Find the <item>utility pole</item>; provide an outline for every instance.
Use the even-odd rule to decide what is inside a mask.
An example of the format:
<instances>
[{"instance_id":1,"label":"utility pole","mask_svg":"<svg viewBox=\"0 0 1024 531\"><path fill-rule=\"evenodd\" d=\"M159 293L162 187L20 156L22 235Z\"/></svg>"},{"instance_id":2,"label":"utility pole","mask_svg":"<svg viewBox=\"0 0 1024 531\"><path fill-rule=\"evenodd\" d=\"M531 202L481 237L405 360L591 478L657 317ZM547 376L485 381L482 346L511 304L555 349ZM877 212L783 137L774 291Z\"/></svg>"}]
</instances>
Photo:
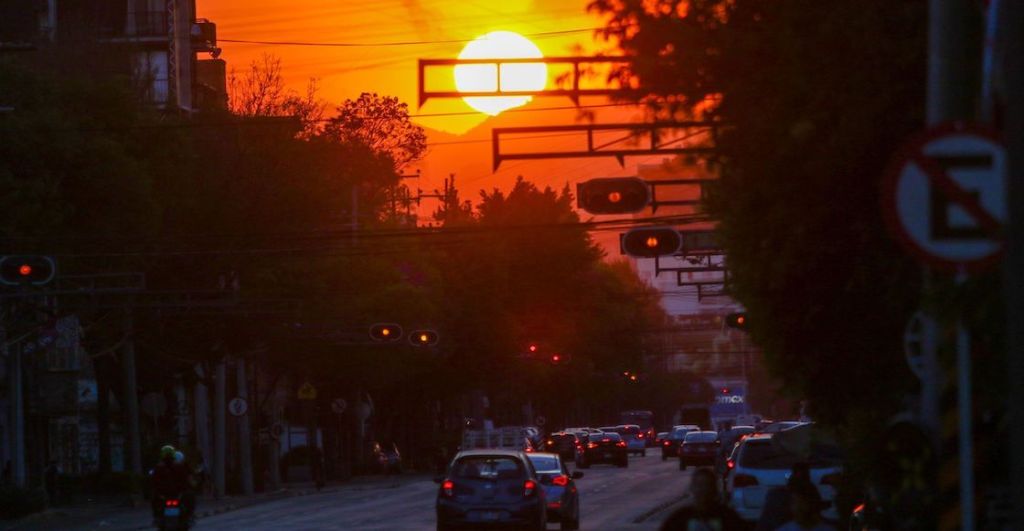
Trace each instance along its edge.
<instances>
[{"instance_id":1,"label":"utility pole","mask_svg":"<svg viewBox=\"0 0 1024 531\"><path fill-rule=\"evenodd\" d=\"M1018 0L1000 0L997 20L1003 36L999 43L1003 47L1001 71L1005 74L1005 89L1002 100L1005 104L1005 130L1009 159L1007 254L1004 265L1007 335L1007 417L1005 425L1009 431L1009 443L1007 447L1010 454L1008 476L1011 483L1010 502L1012 514L1008 529L1024 529L1024 489L1024 387L1020 386L1024 378L1024 100L1021 96L1024 92L1024 3Z\"/></svg>"},{"instance_id":2,"label":"utility pole","mask_svg":"<svg viewBox=\"0 0 1024 531\"><path fill-rule=\"evenodd\" d=\"M977 2L970 0L930 0L928 18L928 56L926 122L931 126L950 121L972 122L976 119L981 70L980 57L982 44L981 15ZM957 402L959 422L958 437L960 528L964 531L973 531L975 527L973 447L973 433L970 388L970 339L961 318L957 325ZM931 280L926 270L924 281L926 287ZM927 382L926 386L941 386L940 382ZM964 275L958 275L958 286Z\"/></svg>"},{"instance_id":3,"label":"utility pole","mask_svg":"<svg viewBox=\"0 0 1024 531\"><path fill-rule=\"evenodd\" d=\"M225 495L226 445L226 397L226 370L225 361L222 357L217 363L215 375L214 420L214 477L215 497L219 499Z\"/></svg>"},{"instance_id":4,"label":"utility pole","mask_svg":"<svg viewBox=\"0 0 1024 531\"><path fill-rule=\"evenodd\" d=\"M141 453L141 443L139 423L139 404L138 399L135 360L135 350L132 309L125 306L123 316L123 328L125 336L121 361L124 383L124 405L128 435L128 445L130 470L137 474L142 474Z\"/></svg>"},{"instance_id":5,"label":"utility pole","mask_svg":"<svg viewBox=\"0 0 1024 531\"><path fill-rule=\"evenodd\" d=\"M250 496L254 493L253 470L250 430L250 405L245 414L238 417L238 434L240 446L240 453L241 479L243 493ZM246 371L246 364L244 358L238 358L236 362L237 396L248 402L248 387Z\"/></svg>"}]
</instances>

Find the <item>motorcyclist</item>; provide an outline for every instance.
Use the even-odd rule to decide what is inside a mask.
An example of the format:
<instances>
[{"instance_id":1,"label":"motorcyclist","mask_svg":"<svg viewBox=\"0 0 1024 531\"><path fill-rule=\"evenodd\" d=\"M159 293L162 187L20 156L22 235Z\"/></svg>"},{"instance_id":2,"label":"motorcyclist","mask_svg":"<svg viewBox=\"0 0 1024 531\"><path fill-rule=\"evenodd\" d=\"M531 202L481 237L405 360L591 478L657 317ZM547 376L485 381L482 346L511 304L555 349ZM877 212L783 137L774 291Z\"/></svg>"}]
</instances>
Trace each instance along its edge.
<instances>
[{"instance_id":1,"label":"motorcyclist","mask_svg":"<svg viewBox=\"0 0 1024 531\"><path fill-rule=\"evenodd\" d=\"M187 461L185 454L179 450L174 453L174 465L179 473L183 475L186 479L186 486L181 495L182 516L186 521L191 522L194 515L197 495L198 480L195 476L193 469Z\"/></svg>"},{"instance_id":2,"label":"motorcyclist","mask_svg":"<svg viewBox=\"0 0 1024 531\"><path fill-rule=\"evenodd\" d=\"M153 514L154 524L158 525L163 510L163 506L166 499L181 499L190 488L186 468L175 463L175 457L176 449L170 445L164 445L160 451L160 461L155 468L152 474L153 492L151 503Z\"/></svg>"}]
</instances>

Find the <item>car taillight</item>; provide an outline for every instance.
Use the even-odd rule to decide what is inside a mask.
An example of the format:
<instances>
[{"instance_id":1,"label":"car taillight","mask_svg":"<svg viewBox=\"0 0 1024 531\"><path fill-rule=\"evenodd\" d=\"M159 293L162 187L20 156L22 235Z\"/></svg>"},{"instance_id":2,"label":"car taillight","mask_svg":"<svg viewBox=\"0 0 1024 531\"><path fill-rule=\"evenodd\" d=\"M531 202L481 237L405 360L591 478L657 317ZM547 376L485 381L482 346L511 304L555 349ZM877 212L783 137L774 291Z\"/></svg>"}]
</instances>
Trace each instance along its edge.
<instances>
[{"instance_id":1,"label":"car taillight","mask_svg":"<svg viewBox=\"0 0 1024 531\"><path fill-rule=\"evenodd\" d=\"M621 447L625 447L626 445L626 443L622 441L616 443L616 446Z\"/></svg>"},{"instance_id":2,"label":"car taillight","mask_svg":"<svg viewBox=\"0 0 1024 531\"><path fill-rule=\"evenodd\" d=\"M552 480L553 485L559 486L563 487L568 485L569 477L564 475L558 475L560 476L555 476Z\"/></svg>"},{"instance_id":3,"label":"car taillight","mask_svg":"<svg viewBox=\"0 0 1024 531\"><path fill-rule=\"evenodd\" d=\"M180 503L180 501L176 499L167 499L165 503L166 508L167 507L178 507Z\"/></svg>"},{"instance_id":4,"label":"car taillight","mask_svg":"<svg viewBox=\"0 0 1024 531\"><path fill-rule=\"evenodd\" d=\"M644 437L644 434L642 433L640 433L636 436L641 439L645 438Z\"/></svg>"},{"instance_id":5,"label":"car taillight","mask_svg":"<svg viewBox=\"0 0 1024 531\"><path fill-rule=\"evenodd\" d=\"M671 441L667 440L666 440L662 443L666 446L670 446L671 445Z\"/></svg>"},{"instance_id":6,"label":"car taillight","mask_svg":"<svg viewBox=\"0 0 1024 531\"><path fill-rule=\"evenodd\" d=\"M830 474L824 475L820 481L821 484L830 486L834 488L838 488L841 482L841 475L838 473L832 473Z\"/></svg>"},{"instance_id":7,"label":"car taillight","mask_svg":"<svg viewBox=\"0 0 1024 531\"><path fill-rule=\"evenodd\" d=\"M526 480L524 484L524 496L527 498L535 494L537 485L533 480Z\"/></svg>"},{"instance_id":8,"label":"car taillight","mask_svg":"<svg viewBox=\"0 0 1024 531\"><path fill-rule=\"evenodd\" d=\"M442 484L442 491L445 497L452 497L454 493L454 485L453 481L449 480L445 480Z\"/></svg>"},{"instance_id":9,"label":"car taillight","mask_svg":"<svg viewBox=\"0 0 1024 531\"><path fill-rule=\"evenodd\" d=\"M735 465L734 461L730 460L729 459L726 463L727 468L729 469L733 469L735 466Z\"/></svg>"},{"instance_id":10,"label":"car taillight","mask_svg":"<svg viewBox=\"0 0 1024 531\"><path fill-rule=\"evenodd\" d=\"M749 475L743 474L739 474L734 477L733 482L733 488L740 488L753 486L757 486L759 483L756 477Z\"/></svg>"},{"instance_id":11,"label":"car taillight","mask_svg":"<svg viewBox=\"0 0 1024 531\"><path fill-rule=\"evenodd\" d=\"M593 449L593 448L597 448L598 444L593 442L589 443L588 443L587 447Z\"/></svg>"}]
</instances>

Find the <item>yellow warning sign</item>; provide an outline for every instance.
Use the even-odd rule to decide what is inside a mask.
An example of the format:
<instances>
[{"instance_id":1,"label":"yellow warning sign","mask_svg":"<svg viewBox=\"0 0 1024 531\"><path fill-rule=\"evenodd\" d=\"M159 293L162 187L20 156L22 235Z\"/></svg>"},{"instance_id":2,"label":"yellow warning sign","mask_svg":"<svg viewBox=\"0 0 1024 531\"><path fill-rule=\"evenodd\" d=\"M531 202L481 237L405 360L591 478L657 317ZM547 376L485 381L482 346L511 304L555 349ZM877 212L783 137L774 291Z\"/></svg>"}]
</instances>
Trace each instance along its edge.
<instances>
[{"instance_id":1,"label":"yellow warning sign","mask_svg":"<svg viewBox=\"0 0 1024 531\"><path fill-rule=\"evenodd\" d=\"M315 387L309 382L304 382L299 388L297 394L298 399L303 400L315 400L317 397L317 391Z\"/></svg>"}]
</instances>

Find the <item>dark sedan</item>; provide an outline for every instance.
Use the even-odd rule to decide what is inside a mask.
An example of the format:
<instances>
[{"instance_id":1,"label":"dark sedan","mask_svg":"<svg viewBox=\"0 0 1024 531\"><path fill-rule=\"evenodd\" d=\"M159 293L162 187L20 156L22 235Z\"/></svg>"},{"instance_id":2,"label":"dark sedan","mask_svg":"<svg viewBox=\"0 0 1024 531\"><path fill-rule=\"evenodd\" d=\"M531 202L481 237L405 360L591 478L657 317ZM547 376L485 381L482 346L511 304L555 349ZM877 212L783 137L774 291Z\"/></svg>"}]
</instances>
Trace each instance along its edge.
<instances>
[{"instance_id":1,"label":"dark sedan","mask_svg":"<svg viewBox=\"0 0 1024 531\"><path fill-rule=\"evenodd\" d=\"M577 455L581 450L581 444L579 438L576 434L567 432L559 432L550 435L544 442L544 446L542 451L559 454L563 460L576 460Z\"/></svg>"},{"instance_id":2,"label":"dark sedan","mask_svg":"<svg viewBox=\"0 0 1024 531\"><path fill-rule=\"evenodd\" d=\"M525 452L495 449L466 450L457 454L449 467L446 475L435 480L440 484L436 501L437 527L439 531L463 527L476 529L488 527L502 527L511 526L542 530L546 529L546 496L537 473Z\"/></svg>"},{"instance_id":3,"label":"dark sedan","mask_svg":"<svg viewBox=\"0 0 1024 531\"><path fill-rule=\"evenodd\" d=\"M588 468L594 464L602 463L613 464L622 468L628 467L627 443L617 433L604 432L599 434L591 434L584 450L582 458L578 464L579 468Z\"/></svg>"},{"instance_id":4,"label":"dark sedan","mask_svg":"<svg viewBox=\"0 0 1024 531\"><path fill-rule=\"evenodd\" d=\"M713 466L719 450L720 441L717 432L711 431L694 431L687 433L679 449L679 454L680 462L679 466L680 470L684 470L689 466L705 465Z\"/></svg>"},{"instance_id":5,"label":"dark sedan","mask_svg":"<svg viewBox=\"0 0 1024 531\"><path fill-rule=\"evenodd\" d=\"M579 528L580 515L579 494L574 480L583 477L583 473L578 471L569 473L564 462L557 453L533 453L528 456L535 468L544 490L547 502L547 515L549 521L559 522L561 530L575 530Z\"/></svg>"}]
</instances>

